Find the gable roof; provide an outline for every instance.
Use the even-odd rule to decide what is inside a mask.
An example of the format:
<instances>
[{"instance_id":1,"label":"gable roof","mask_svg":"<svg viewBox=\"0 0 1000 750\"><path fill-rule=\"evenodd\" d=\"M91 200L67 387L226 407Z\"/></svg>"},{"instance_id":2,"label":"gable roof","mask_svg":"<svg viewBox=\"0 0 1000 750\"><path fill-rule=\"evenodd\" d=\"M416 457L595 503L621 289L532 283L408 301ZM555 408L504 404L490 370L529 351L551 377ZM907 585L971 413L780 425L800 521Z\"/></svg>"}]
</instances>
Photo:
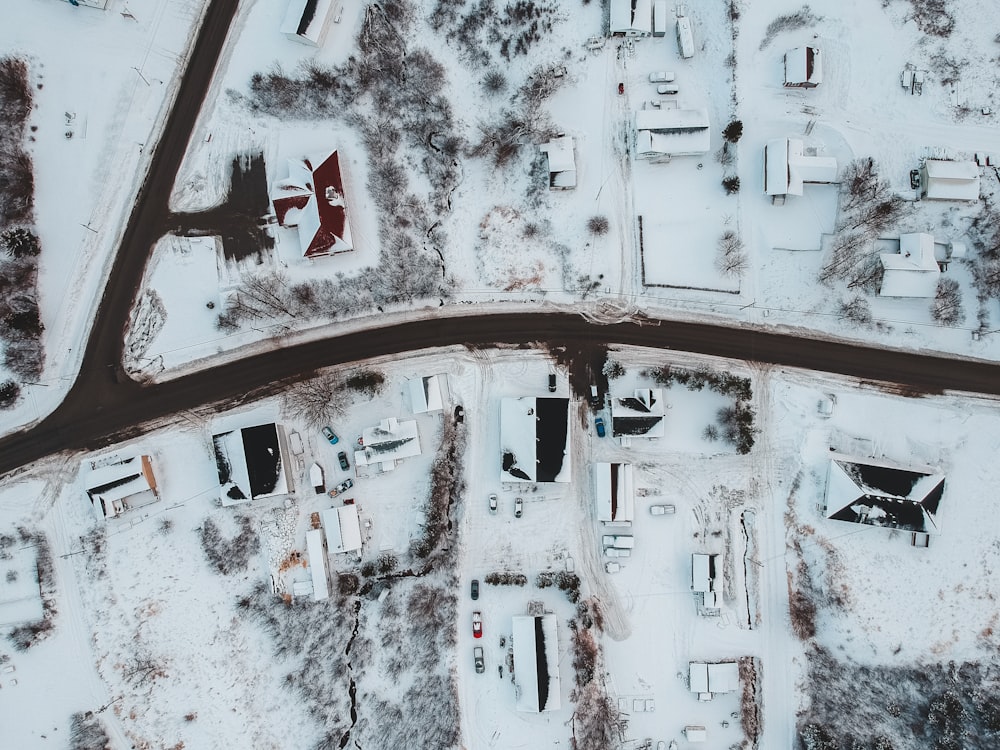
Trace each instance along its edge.
<instances>
[{"instance_id":1,"label":"gable roof","mask_svg":"<svg viewBox=\"0 0 1000 750\"><path fill-rule=\"evenodd\" d=\"M610 525L629 525L634 519L634 495L633 468L631 464L609 463L595 463L593 467L595 497L597 502L598 520Z\"/></svg>"},{"instance_id":2,"label":"gable roof","mask_svg":"<svg viewBox=\"0 0 1000 750\"><path fill-rule=\"evenodd\" d=\"M571 188L577 185L577 175L574 151L574 139L570 136L561 136L539 146L539 150L547 155L549 175L549 188Z\"/></svg>"},{"instance_id":3,"label":"gable roof","mask_svg":"<svg viewBox=\"0 0 1000 750\"><path fill-rule=\"evenodd\" d=\"M443 410L444 406L441 385L441 376L437 375L412 378L408 382L412 413L424 413Z\"/></svg>"},{"instance_id":4,"label":"gable roof","mask_svg":"<svg viewBox=\"0 0 1000 750\"><path fill-rule=\"evenodd\" d=\"M333 6L333 0L291 0L280 28L281 33L294 40L318 46L328 16Z\"/></svg>"},{"instance_id":5,"label":"gable roof","mask_svg":"<svg viewBox=\"0 0 1000 750\"><path fill-rule=\"evenodd\" d=\"M155 502L158 498L156 494L156 484L149 455L129 457L99 466L87 475L85 481L86 492L94 508L104 518L117 516L133 507L140 507Z\"/></svg>"},{"instance_id":6,"label":"gable roof","mask_svg":"<svg viewBox=\"0 0 1000 750\"><path fill-rule=\"evenodd\" d=\"M362 540L357 505L349 504L334 508L323 510L320 514L327 544L328 551L332 554L355 551L362 548Z\"/></svg>"},{"instance_id":7,"label":"gable roof","mask_svg":"<svg viewBox=\"0 0 1000 750\"><path fill-rule=\"evenodd\" d=\"M633 397L617 397L612 399L611 408L612 436L617 437L623 436L646 437L662 437L665 433L665 405L662 389L645 389L635 389Z\"/></svg>"},{"instance_id":8,"label":"gable roof","mask_svg":"<svg viewBox=\"0 0 1000 750\"><path fill-rule=\"evenodd\" d=\"M815 86L822 82L822 63L819 49L807 46L791 49L784 56L785 78L786 85Z\"/></svg>"},{"instance_id":9,"label":"gable roof","mask_svg":"<svg viewBox=\"0 0 1000 750\"><path fill-rule=\"evenodd\" d=\"M556 616L552 613L538 616L525 615L512 617L512 641L517 697L516 708L520 711L537 712L558 710L561 705Z\"/></svg>"},{"instance_id":10,"label":"gable roof","mask_svg":"<svg viewBox=\"0 0 1000 750\"><path fill-rule=\"evenodd\" d=\"M610 7L609 30L612 35L617 34L650 35L652 30L652 0L611 0Z\"/></svg>"},{"instance_id":11,"label":"gable roof","mask_svg":"<svg viewBox=\"0 0 1000 750\"><path fill-rule=\"evenodd\" d=\"M305 257L310 258L353 250L352 239L346 209L338 150L288 161L288 177L275 183L270 194L280 226L298 228L301 249Z\"/></svg>"},{"instance_id":12,"label":"gable roof","mask_svg":"<svg viewBox=\"0 0 1000 750\"><path fill-rule=\"evenodd\" d=\"M659 155L691 155L709 152L711 137L709 127L710 123L707 108L697 109L658 109L640 110L635 113L637 156L647 158Z\"/></svg>"},{"instance_id":13,"label":"gable roof","mask_svg":"<svg viewBox=\"0 0 1000 750\"><path fill-rule=\"evenodd\" d=\"M927 199L976 201L980 199L980 179L978 166L972 161L951 161L926 159L923 166L923 194Z\"/></svg>"},{"instance_id":14,"label":"gable roof","mask_svg":"<svg viewBox=\"0 0 1000 750\"><path fill-rule=\"evenodd\" d=\"M779 138L768 141L765 147L765 157L764 190L766 195L802 195L804 183L829 183L836 181L837 171L837 163L835 158L806 154L803 141L799 139Z\"/></svg>"},{"instance_id":15,"label":"gable roof","mask_svg":"<svg viewBox=\"0 0 1000 750\"><path fill-rule=\"evenodd\" d=\"M257 499L287 494L289 490L285 470L283 433L274 422L221 433L212 436L220 488L220 499L224 507Z\"/></svg>"},{"instance_id":16,"label":"gable roof","mask_svg":"<svg viewBox=\"0 0 1000 750\"><path fill-rule=\"evenodd\" d=\"M500 415L501 480L507 482L569 482L571 465L569 449L569 398L518 397L501 399Z\"/></svg>"},{"instance_id":17,"label":"gable roof","mask_svg":"<svg viewBox=\"0 0 1000 750\"><path fill-rule=\"evenodd\" d=\"M827 517L834 520L926 533L937 533L939 529L937 514L944 490L945 476L931 469L925 470L895 467L884 463L854 460L844 456L830 458L826 492Z\"/></svg>"}]
</instances>

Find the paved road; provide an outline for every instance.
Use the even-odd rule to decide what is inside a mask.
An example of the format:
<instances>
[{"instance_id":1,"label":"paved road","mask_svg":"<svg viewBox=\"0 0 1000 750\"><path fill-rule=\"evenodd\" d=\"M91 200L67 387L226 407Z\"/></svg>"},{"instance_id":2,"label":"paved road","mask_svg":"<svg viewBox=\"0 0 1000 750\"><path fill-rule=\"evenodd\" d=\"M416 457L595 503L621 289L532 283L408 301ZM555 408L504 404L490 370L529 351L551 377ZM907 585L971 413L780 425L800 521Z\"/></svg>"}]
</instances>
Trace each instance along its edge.
<instances>
[{"instance_id":1,"label":"paved road","mask_svg":"<svg viewBox=\"0 0 1000 750\"><path fill-rule=\"evenodd\" d=\"M130 381L116 383L109 368L90 373L51 416L35 429L0 440L0 474L64 449L97 448L140 431L138 425L206 404L237 400L251 394L255 398L278 392L290 382L307 377L318 368L371 358L451 345L488 346L495 343L526 344L537 342L574 346L595 341L677 350L842 374L868 380L897 384L918 392L939 392L947 389L1000 395L1000 365L986 362L961 362L951 359L704 324L674 322L601 325L571 313L509 313L448 317L404 323L372 331L356 332L265 353L168 382L144 387Z\"/></svg>"},{"instance_id":2,"label":"paved road","mask_svg":"<svg viewBox=\"0 0 1000 750\"><path fill-rule=\"evenodd\" d=\"M367 332L350 334L267 353L159 385L142 387L121 375L123 330L152 246L162 233L169 214L167 202L237 8L238 0L213 0L196 40L177 98L151 160L149 175L139 193L98 310L77 381L56 411L34 428L0 440L0 474L6 474L47 455L68 449L94 449L138 433L156 419L204 405L276 393L290 381L302 379L320 367L458 343L485 347L497 343L547 342L580 350L589 342L608 342L687 351L837 373L908 386L921 392L947 389L1000 394L1000 366L983 362L964 362L704 324L679 323L599 325L571 313L466 315L418 321Z\"/></svg>"}]
</instances>

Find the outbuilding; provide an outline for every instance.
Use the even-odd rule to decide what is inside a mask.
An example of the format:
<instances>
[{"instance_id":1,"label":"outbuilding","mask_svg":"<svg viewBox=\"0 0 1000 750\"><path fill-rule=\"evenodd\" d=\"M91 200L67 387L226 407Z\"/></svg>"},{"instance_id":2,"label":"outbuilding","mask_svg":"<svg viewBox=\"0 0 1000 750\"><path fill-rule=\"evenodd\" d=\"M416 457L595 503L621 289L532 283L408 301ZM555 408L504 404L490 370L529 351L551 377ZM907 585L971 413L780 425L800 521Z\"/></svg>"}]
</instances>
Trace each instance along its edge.
<instances>
[{"instance_id":1,"label":"outbuilding","mask_svg":"<svg viewBox=\"0 0 1000 750\"><path fill-rule=\"evenodd\" d=\"M822 82L822 61L819 48L805 46L792 49L786 53L784 59L784 87L815 88Z\"/></svg>"},{"instance_id":2,"label":"outbuilding","mask_svg":"<svg viewBox=\"0 0 1000 750\"><path fill-rule=\"evenodd\" d=\"M291 0L281 26L281 32L290 39L311 46L320 46L329 15L334 4L333 0Z\"/></svg>"},{"instance_id":3,"label":"outbuilding","mask_svg":"<svg viewBox=\"0 0 1000 750\"><path fill-rule=\"evenodd\" d=\"M557 620L554 614L513 616L512 621L512 639L516 701L517 711L538 713L556 711L561 707L559 667L559 655L557 637Z\"/></svg>"},{"instance_id":4,"label":"outbuilding","mask_svg":"<svg viewBox=\"0 0 1000 750\"><path fill-rule=\"evenodd\" d=\"M652 31L652 9L651 0L610 0L610 35L631 38L639 38L651 36Z\"/></svg>"},{"instance_id":5,"label":"outbuilding","mask_svg":"<svg viewBox=\"0 0 1000 750\"><path fill-rule=\"evenodd\" d=\"M598 518L607 527L630 527L634 519L634 511L635 505L633 468L632 464L614 463L595 463L593 467L594 487Z\"/></svg>"},{"instance_id":6,"label":"outbuilding","mask_svg":"<svg viewBox=\"0 0 1000 750\"><path fill-rule=\"evenodd\" d=\"M927 159L921 169L921 197L933 200L978 201L980 197L980 179L979 168L973 161L952 161Z\"/></svg>"},{"instance_id":7,"label":"outbuilding","mask_svg":"<svg viewBox=\"0 0 1000 750\"><path fill-rule=\"evenodd\" d=\"M636 159L660 159L674 156L699 155L706 153L710 150L710 123L707 109L661 109L638 110L635 114L636 148Z\"/></svg>"},{"instance_id":8,"label":"outbuilding","mask_svg":"<svg viewBox=\"0 0 1000 750\"><path fill-rule=\"evenodd\" d=\"M571 477L571 458L569 450L570 419L568 398L519 397L515 398L502 398L500 406L500 433L501 467L500 478L502 482L569 482Z\"/></svg>"},{"instance_id":9,"label":"outbuilding","mask_svg":"<svg viewBox=\"0 0 1000 750\"><path fill-rule=\"evenodd\" d=\"M326 547L329 553L336 554L356 551L362 549L362 540L358 510L355 504L351 503L338 507L324 510L320 513L323 529L325 533Z\"/></svg>"},{"instance_id":10,"label":"outbuilding","mask_svg":"<svg viewBox=\"0 0 1000 750\"><path fill-rule=\"evenodd\" d=\"M577 184L577 174L574 150L574 138L564 135L553 139L539 147L540 151L548 156L549 189L554 190L566 190L575 188Z\"/></svg>"},{"instance_id":11,"label":"outbuilding","mask_svg":"<svg viewBox=\"0 0 1000 750\"><path fill-rule=\"evenodd\" d=\"M312 583L312 593L314 601L320 601L329 598L329 582L326 550L323 539L323 531L319 529L310 529L306 534L307 553Z\"/></svg>"}]
</instances>

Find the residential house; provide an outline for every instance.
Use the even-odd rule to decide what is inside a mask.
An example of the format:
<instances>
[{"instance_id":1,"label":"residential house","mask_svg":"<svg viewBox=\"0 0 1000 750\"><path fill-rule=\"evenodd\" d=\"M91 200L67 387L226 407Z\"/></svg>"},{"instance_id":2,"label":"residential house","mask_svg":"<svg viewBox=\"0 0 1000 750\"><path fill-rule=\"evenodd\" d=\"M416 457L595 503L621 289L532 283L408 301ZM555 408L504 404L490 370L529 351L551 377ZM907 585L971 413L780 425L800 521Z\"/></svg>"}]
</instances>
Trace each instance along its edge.
<instances>
[{"instance_id":1,"label":"residential house","mask_svg":"<svg viewBox=\"0 0 1000 750\"><path fill-rule=\"evenodd\" d=\"M822 82L822 61L819 48L805 46L793 49L787 52L784 57L784 87L815 88Z\"/></svg>"},{"instance_id":2,"label":"residential house","mask_svg":"<svg viewBox=\"0 0 1000 750\"><path fill-rule=\"evenodd\" d=\"M95 511L101 519L105 519L117 517L130 510L155 503L159 498L150 456L141 455L124 458L114 458L99 462L92 462L93 469L84 477L86 493Z\"/></svg>"},{"instance_id":3,"label":"residential house","mask_svg":"<svg viewBox=\"0 0 1000 750\"><path fill-rule=\"evenodd\" d=\"M283 227L297 227L303 257L314 258L354 250L348 217L338 150L322 154L288 161L288 177L275 183L271 195L278 223Z\"/></svg>"},{"instance_id":4,"label":"residential house","mask_svg":"<svg viewBox=\"0 0 1000 750\"><path fill-rule=\"evenodd\" d=\"M665 433L665 403L662 389L635 389L632 397L614 397L611 402L611 410L612 436L617 437L643 437L647 438L662 437Z\"/></svg>"},{"instance_id":5,"label":"residential house","mask_svg":"<svg viewBox=\"0 0 1000 750\"><path fill-rule=\"evenodd\" d=\"M880 253L879 257L883 268L883 276L879 293L882 297L935 298L937 291L937 285L941 272L935 256L935 244L933 236L923 233L900 234L899 253Z\"/></svg>"},{"instance_id":6,"label":"residential house","mask_svg":"<svg viewBox=\"0 0 1000 750\"><path fill-rule=\"evenodd\" d=\"M823 184L835 182L837 175L837 163L835 158L819 156L806 151L802 139L780 138L769 140L765 147L764 167L764 191L766 195L783 198L788 195L802 196L804 184Z\"/></svg>"},{"instance_id":7,"label":"residential house","mask_svg":"<svg viewBox=\"0 0 1000 750\"><path fill-rule=\"evenodd\" d=\"M540 151L548 156L549 188L553 190L564 190L576 188L577 182L577 174L574 151L574 138L564 135L553 139L539 147Z\"/></svg>"},{"instance_id":8,"label":"residential house","mask_svg":"<svg viewBox=\"0 0 1000 750\"><path fill-rule=\"evenodd\" d=\"M658 159L666 159L673 156L698 155L706 153L710 150L710 126L707 108L681 109L660 108L636 111L635 117L636 158L653 160Z\"/></svg>"},{"instance_id":9,"label":"residential house","mask_svg":"<svg viewBox=\"0 0 1000 750\"><path fill-rule=\"evenodd\" d=\"M973 161L951 161L926 159L921 169L921 196L931 200L978 201L980 197L980 179L979 168Z\"/></svg>"}]
</instances>

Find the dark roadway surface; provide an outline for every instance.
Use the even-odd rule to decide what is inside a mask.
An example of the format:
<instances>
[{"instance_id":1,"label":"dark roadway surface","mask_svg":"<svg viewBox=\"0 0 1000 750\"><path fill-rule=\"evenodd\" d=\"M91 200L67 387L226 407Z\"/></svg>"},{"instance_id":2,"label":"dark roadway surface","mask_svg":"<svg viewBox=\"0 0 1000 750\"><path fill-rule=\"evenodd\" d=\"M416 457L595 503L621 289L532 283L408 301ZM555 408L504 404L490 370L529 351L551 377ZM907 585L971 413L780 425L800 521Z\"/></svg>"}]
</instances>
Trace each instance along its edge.
<instances>
[{"instance_id":1,"label":"dark roadway surface","mask_svg":"<svg viewBox=\"0 0 1000 750\"><path fill-rule=\"evenodd\" d=\"M276 350L162 384L142 387L121 375L123 331L149 255L169 216L167 202L236 9L237 0L213 0L200 30L175 103L151 159L150 170L136 200L96 316L78 377L63 403L37 426L0 440L0 474L7 474L47 455L66 450L94 449L141 432L146 423L204 405L236 402L275 393L291 381L303 379L319 368L373 357L456 344L487 346L496 343L528 344L537 342L583 348L589 343L614 343L685 351L841 374L903 386L916 392L939 392L946 389L1000 395L1000 365L984 362L971 362L703 324L679 323L597 325L571 313L470 315L411 322Z\"/></svg>"}]
</instances>

